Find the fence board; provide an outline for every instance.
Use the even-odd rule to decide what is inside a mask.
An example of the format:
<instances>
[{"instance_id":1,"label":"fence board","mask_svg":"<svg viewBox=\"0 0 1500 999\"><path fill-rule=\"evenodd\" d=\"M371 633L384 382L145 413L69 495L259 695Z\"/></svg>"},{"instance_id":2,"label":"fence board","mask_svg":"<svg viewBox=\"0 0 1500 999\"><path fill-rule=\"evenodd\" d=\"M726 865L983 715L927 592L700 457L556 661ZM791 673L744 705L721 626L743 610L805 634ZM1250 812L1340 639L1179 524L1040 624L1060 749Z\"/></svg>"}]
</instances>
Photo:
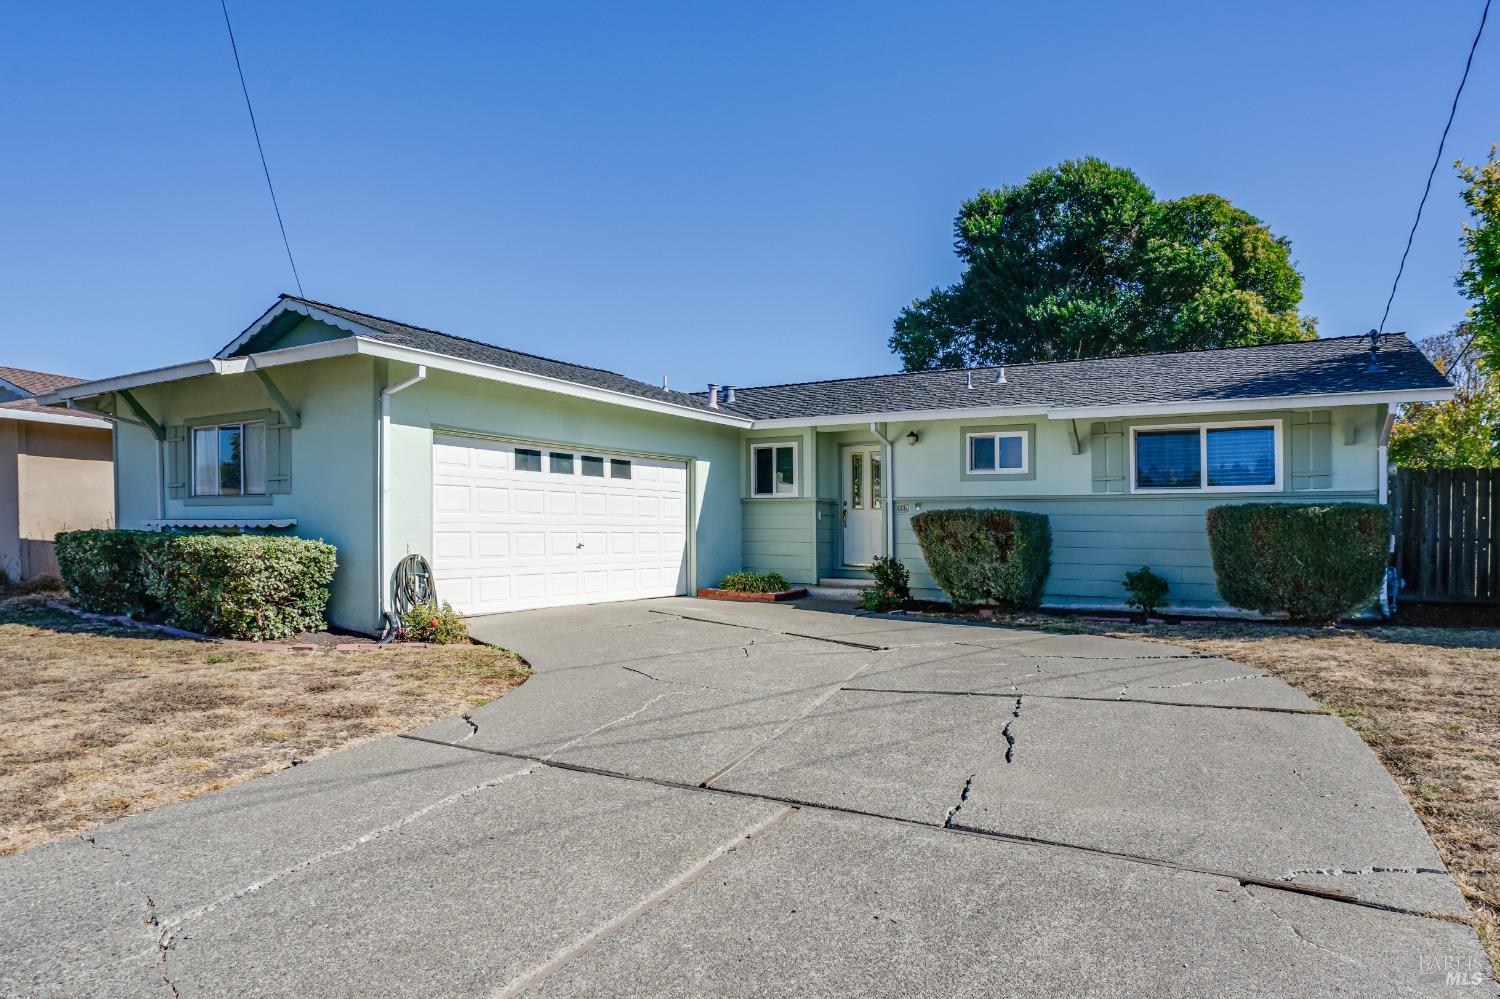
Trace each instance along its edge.
<instances>
[{"instance_id":1,"label":"fence board","mask_svg":"<svg viewBox=\"0 0 1500 999\"><path fill-rule=\"evenodd\" d=\"M1395 563L1403 582L1403 598L1500 603L1500 469L1475 469L1431 470L1392 469L1390 487L1391 504L1396 518Z\"/></svg>"}]
</instances>

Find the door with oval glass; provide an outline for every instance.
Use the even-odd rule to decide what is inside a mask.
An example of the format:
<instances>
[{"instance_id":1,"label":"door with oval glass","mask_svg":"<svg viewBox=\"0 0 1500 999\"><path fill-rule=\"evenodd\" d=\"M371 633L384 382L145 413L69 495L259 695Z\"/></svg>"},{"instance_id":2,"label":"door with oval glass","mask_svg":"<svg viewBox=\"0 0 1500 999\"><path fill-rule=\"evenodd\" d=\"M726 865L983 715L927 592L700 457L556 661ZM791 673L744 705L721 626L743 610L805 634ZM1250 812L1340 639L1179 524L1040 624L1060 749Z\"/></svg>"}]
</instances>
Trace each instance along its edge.
<instances>
[{"instance_id":1,"label":"door with oval glass","mask_svg":"<svg viewBox=\"0 0 1500 999\"><path fill-rule=\"evenodd\" d=\"M843 532L843 564L851 566L869 566L876 556L883 553L884 481L882 463L882 447L876 443L844 447L842 454L842 485L841 512Z\"/></svg>"}]
</instances>

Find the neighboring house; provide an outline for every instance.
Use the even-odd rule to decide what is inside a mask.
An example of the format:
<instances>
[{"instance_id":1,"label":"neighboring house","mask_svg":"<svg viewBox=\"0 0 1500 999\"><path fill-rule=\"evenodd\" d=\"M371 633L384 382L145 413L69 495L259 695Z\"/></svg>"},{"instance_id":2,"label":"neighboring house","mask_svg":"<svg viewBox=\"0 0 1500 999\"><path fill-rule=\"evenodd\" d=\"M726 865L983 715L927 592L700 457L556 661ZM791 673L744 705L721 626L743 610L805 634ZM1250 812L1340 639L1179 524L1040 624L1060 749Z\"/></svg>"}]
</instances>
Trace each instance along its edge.
<instances>
[{"instance_id":1,"label":"neighboring house","mask_svg":"<svg viewBox=\"0 0 1500 999\"><path fill-rule=\"evenodd\" d=\"M735 569L779 570L796 583L859 577L873 556L893 551L910 566L918 594L938 598L909 524L920 510L981 504L1048 513L1055 547L1046 602L1075 607L1121 606L1123 572L1147 563L1171 581L1174 606L1218 608L1203 515L1214 504L1246 500L1371 501L1383 499L1385 442L1396 403L1449 398L1454 389L1403 335L1380 337L1374 366L1366 337L1139 357L907 374L696 393L670 391L599 369L555 361L295 297L286 296L210 359L63 388L44 401L70 401L115 421L119 522L128 527L237 525L325 538L340 549L331 612L334 623L365 631L378 630L392 568L407 553L425 554L434 564L440 596L469 614L690 592Z\"/></svg>"},{"instance_id":2,"label":"neighboring house","mask_svg":"<svg viewBox=\"0 0 1500 999\"><path fill-rule=\"evenodd\" d=\"M79 379L0 365L0 573L15 581L57 576L53 538L62 530L112 526L114 513L111 430L108 421L65 409L37 404L36 396L81 383Z\"/></svg>"}]
</instances>

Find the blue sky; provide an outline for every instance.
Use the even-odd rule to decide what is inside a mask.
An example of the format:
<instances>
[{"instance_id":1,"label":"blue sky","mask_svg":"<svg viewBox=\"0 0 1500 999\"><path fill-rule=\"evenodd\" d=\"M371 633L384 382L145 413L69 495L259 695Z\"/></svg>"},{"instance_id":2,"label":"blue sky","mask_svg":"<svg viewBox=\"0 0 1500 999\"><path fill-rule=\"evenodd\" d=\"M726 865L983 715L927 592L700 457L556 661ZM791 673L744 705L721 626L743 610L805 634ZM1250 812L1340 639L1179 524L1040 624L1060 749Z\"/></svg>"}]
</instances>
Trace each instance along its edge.
<instances>
[{"instance_id":1,"label":"blue sky","mask_svg":"<svg viewBox=\"0 0 1500 999\"><path fill-rule=\"evenodd\" d=\"M230 9L295 254L308 296L531 351L696 389L709 380L745 385L897 370L885 344L899 307L958 276L950 225L961 199L1063 159L1092 154L1135 169L1160 196L1218 192L1290 238L1324 335L1364 332L1378 320L1480 9L1478 0L1426 3L1100 4L466 4L238 2ZM0 44L6 154L0 158L0 286L7 298L0 363L100 377L209 355L292 284L252 141L217 1L150 4L62 3L12 6ZM1422 335L1450 328L1464 309L1452 281L1461 261L1459 186L1447 164L1441 169L1388 327ZM1500 133L1500 23L1483 40L1445 158L1481 159Z\"/></svg>"}]
</instances>

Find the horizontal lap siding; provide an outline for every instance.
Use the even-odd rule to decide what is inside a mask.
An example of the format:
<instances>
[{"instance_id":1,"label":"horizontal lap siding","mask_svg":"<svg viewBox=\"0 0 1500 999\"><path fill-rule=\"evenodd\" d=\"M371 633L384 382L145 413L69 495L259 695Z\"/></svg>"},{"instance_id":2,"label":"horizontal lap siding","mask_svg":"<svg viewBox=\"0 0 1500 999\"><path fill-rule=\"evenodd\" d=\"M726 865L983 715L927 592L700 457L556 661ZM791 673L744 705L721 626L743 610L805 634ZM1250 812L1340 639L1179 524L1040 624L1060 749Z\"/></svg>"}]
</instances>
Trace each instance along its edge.
<instances>
[{"instance_id":1,"label":"horizontal lap siding","mask_svg":"<svg viewBox=\"0 0 1500 999\"><path fill-rule=\"evenodd\" d=\"M912 571L912 584L922 597L945 599L928 570L909 522L918 503L925 510L966 507L1002 508L1047 514L1053 534L1052 566L1043 600L1050 605L1124 603L1123 575L1146 564L1170 582L1169 605L1186 608L1225 606L1216 589L1206 530L1206 510L1232 502L1282 501L1282 497L1248 497L1241 499L1220 495L1211 497L1128 497L980 500L901 500L913 510L896 516L896 552ZM1289 502L1374 502L1375 494L1358 494L1287 497Z\"/></svg>"},{"instance_id":2,"label":"horizontal lap siding","mask_svg":"<svg viewBox=\"0 0 1500 999\"><path fill-rule=\"evenodd\" d=\"M815 582L818 576L818 555L816 541L816 501L809 499L747 499L742 501L742 561L745 570L759 572L777 571L788 577L791 582L801 584Z\"/></svg>"}]
</instances>

